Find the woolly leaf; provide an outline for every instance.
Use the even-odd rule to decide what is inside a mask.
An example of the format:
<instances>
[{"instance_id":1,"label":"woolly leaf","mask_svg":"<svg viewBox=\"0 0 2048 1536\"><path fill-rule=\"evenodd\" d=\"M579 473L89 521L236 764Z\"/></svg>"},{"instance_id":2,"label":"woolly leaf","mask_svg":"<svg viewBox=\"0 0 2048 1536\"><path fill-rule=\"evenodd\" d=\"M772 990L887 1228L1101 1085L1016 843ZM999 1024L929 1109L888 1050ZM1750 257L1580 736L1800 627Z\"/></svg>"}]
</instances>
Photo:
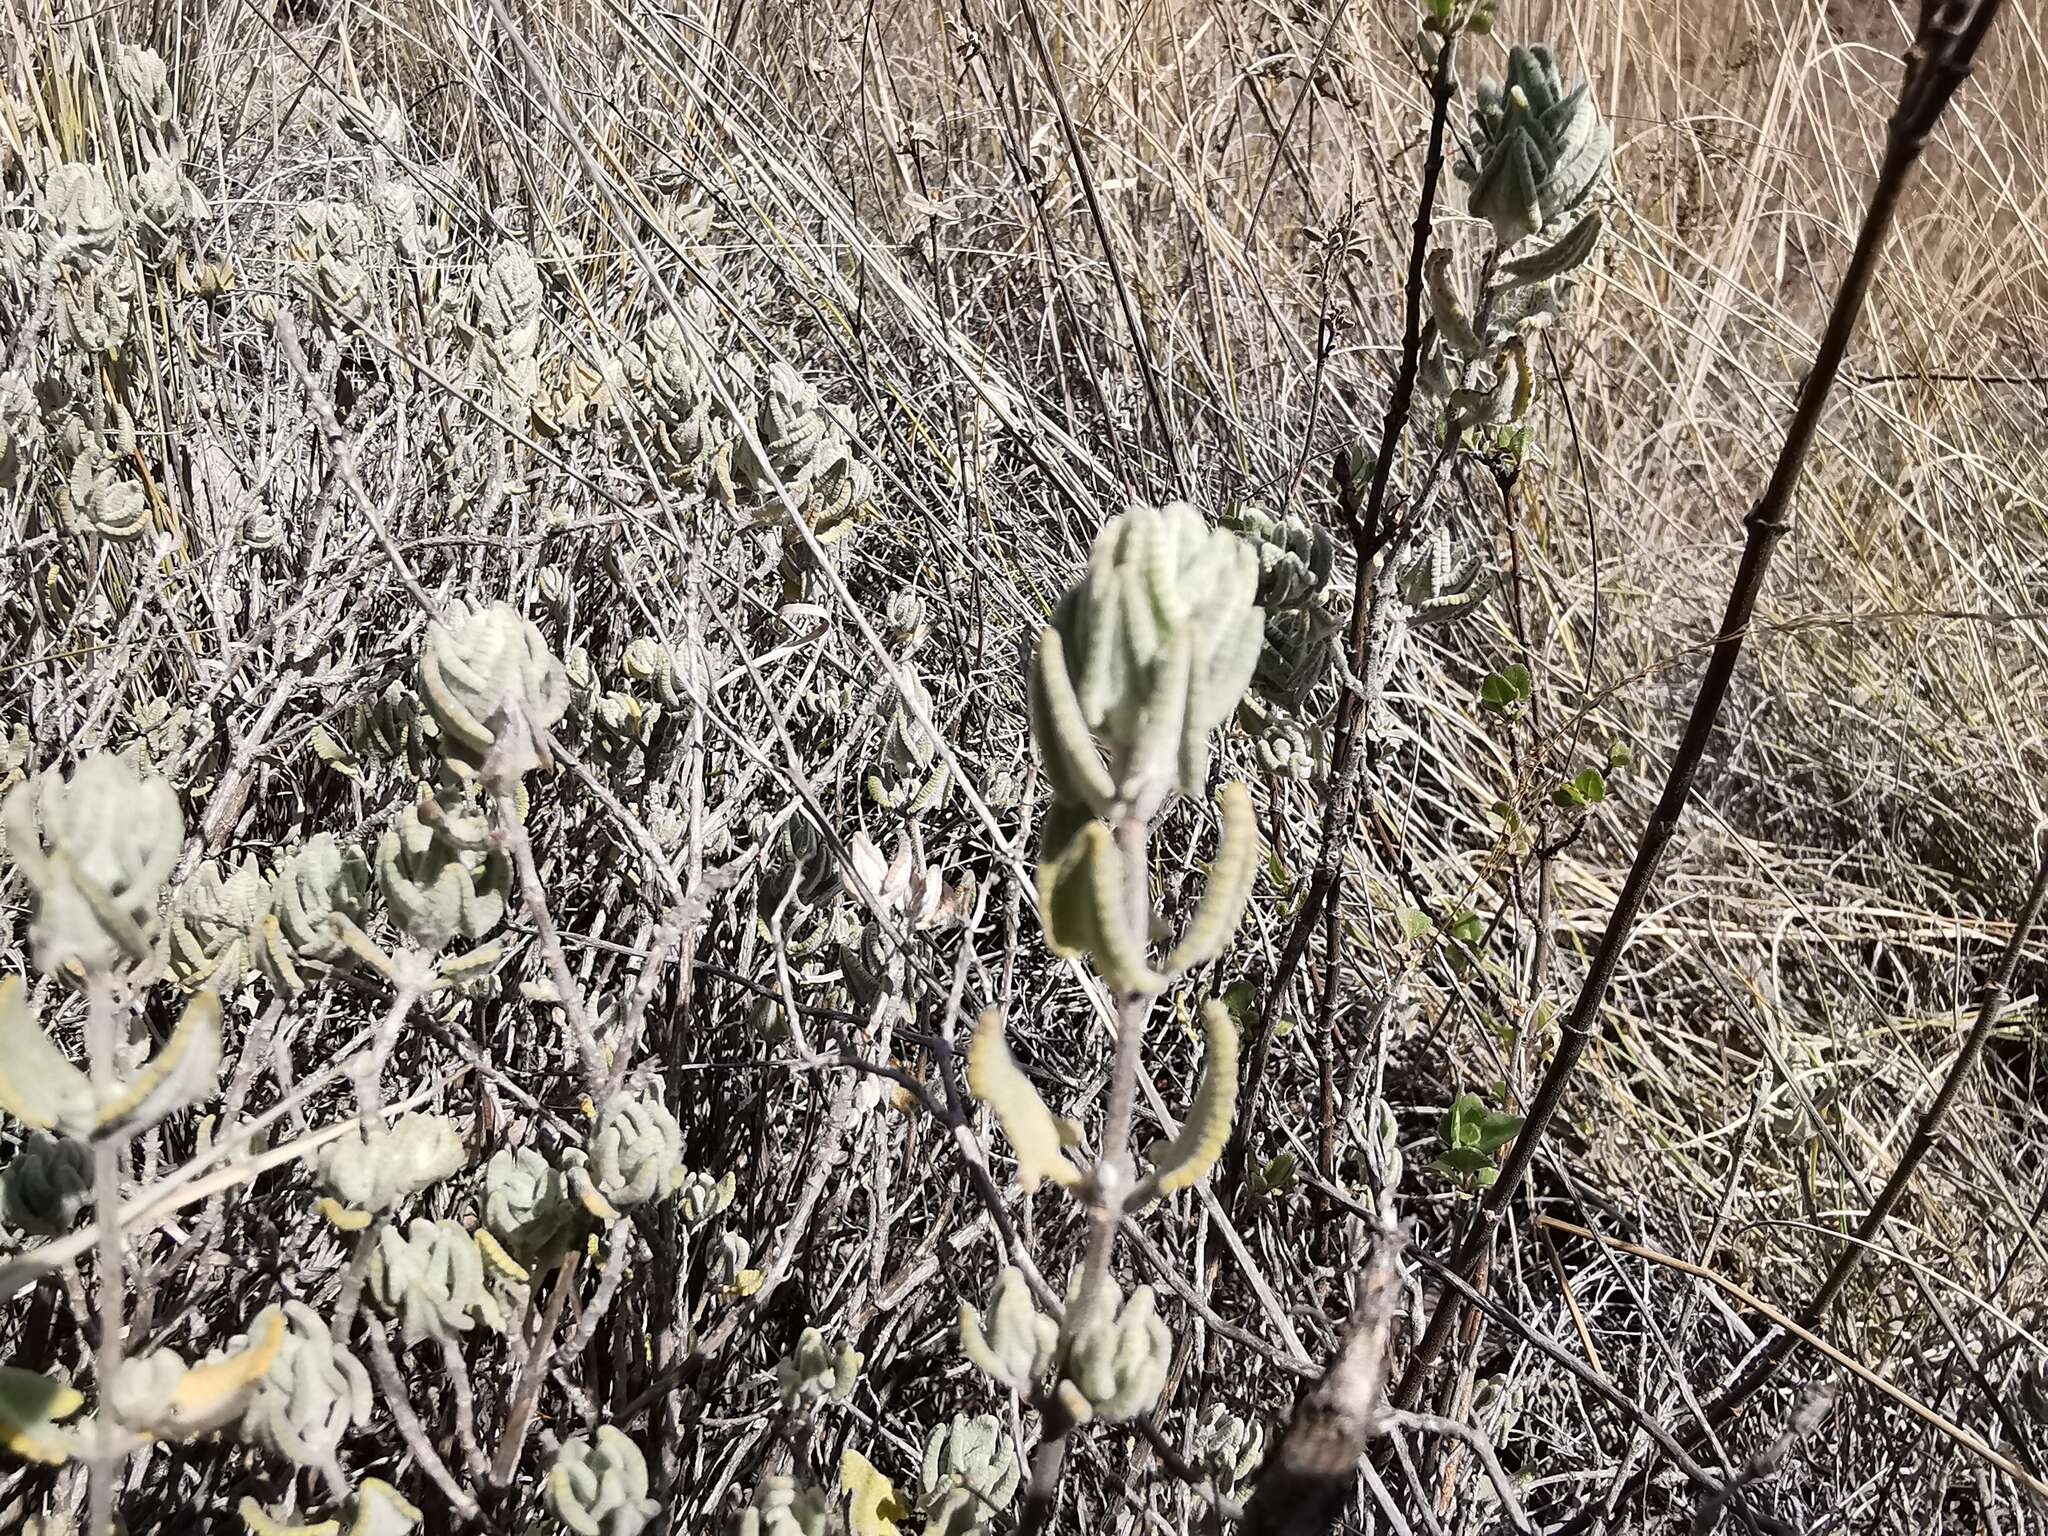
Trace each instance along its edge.
<instances>
[{"instance_id":1,"label":"woolly leaf","mask_svg":"<svg viewBox=\"0 0 2048 1536\"><path fill-rule=\"evenodd\" d=\"M910 1518L912 1511L898 1496L892 1482L857 1451L849 1448L843 1451L840 1466L840 1484L849 1499L849 1523L853 1536L902 1536L898 1521Z\"/></svg>"},{"instance_id":2,"label":"woolly leaf","mask_svg":"<svg viewBox=\"0 0 2048 1536\"><path fill-rule=\"evenodd\" d=\"M1060 1325L1056 1319L1038 1312L1023 1274L1013 1266L1004 1269L992 1293L984 1316L963 1303L959 1316L962 1349L972 1363L1000 1383L1020 1393L1032 1393L1051 1366L1058 1347Z\"/></svg>"},{"instance_id":3,"label":"woolly leaf","mask_svg":"<svg viewBox=\"0 0 2048 1536\"><path fill-rule=\"evenodd\" d=\"M550 1512L577 1536L636 1536L661 1510L648 1495L649 1480L644 1457L635 1442L613 1426L601 1425L592 1436L576 1435L564 1440L550 1468L545 1487L545 1499Z\"/></svg>"},{"instance_id":4,"label":"woolly leaf","mask_svg":"<svg viewBox=\"0 0 2048 1536\"><path fill-rule=\"evenodd\" d=\"M135 1431L157 1438L185 1439L218 1429L242 1415L258 1385L282 1352L287 1332L284 1311L272 1306L260 1314L250 1332L238 1345L190 1366L172 1351L163 1350L125 1360L107 1387L107 1404L116 1420Z\"/></svg>"},{"instance_id":5,"label":"woolly leaf","mask_svg":"<svg viewBox=\"0 0 2048 1536\"><path fill-rule=\"evenodd\" d=\"M1213 999L1204 1004L1201 1016L1207 1052L1200 1085L1179 1133L1154 1154L1155 1171L1136 1193L1140 1203L1154 1194L1167 1195L1192 1186L1212 1169L1229 1137L1237 1097L1239 1036L1228 1007Z\"/></svg>"},{"instance_id":6,"label":"woolly leaf","mask_svg":"<svg viewBox=\"0 0 2048 1536\"><path fill-rule=\"evenodd\" d=\"M89 1081L42 1029L32 1013L22 977L12 976L0 980L0 1108L29 1127L84 1138L95 1126L94 1096Z\"/></svg>"},{"instance_id":7,"label":"woolly leaf","mask_svg":"<svg viewBox=\"0 0 2048 1536\"><path fill-rule=\"evenodd\" d=\"M0 1366L0 1448L21 1460L46 1465L61 1465L75 1453L72 1434L59 1426L83 1407L83 1395L63 1381L12 1366Z\"/></svg>"},{"instance_id":8,"label":"woolly leaf","mask_svg":"<svg viewBox=\"0 0 2048 1536\"><path fill-rule=\"evenodd\" d=\"M1167 957L1166 970L1175 974L1213 959L1225 949L1242 919L1257 873L1261 842L1248 788L1235 781L1224 788L1217 799L1221 818L1221 837L1216 855L1209 867L1206 889L1184 939Z\"/></svg>"},{"instance_id":9,"label":"woolly leaf","mask_svg":"<svg viewBox=\"0 0 2048 1536\"><path fill-rule=\"evenodd\" d=\"M1081 1173L1065 1155L1064 1140L1058 1123L1027 1076L1019 1069L1006 1044L1004 1017L994 1008L983 1014L974 1031L968 1054L967 1080L970 1093L991 1106L1012 1145L1018 1165L1018 1185L1027 1193L1033 1193L1047 1177L1064 1189L1077 1186Z\"/></svg>"}]
</instances>

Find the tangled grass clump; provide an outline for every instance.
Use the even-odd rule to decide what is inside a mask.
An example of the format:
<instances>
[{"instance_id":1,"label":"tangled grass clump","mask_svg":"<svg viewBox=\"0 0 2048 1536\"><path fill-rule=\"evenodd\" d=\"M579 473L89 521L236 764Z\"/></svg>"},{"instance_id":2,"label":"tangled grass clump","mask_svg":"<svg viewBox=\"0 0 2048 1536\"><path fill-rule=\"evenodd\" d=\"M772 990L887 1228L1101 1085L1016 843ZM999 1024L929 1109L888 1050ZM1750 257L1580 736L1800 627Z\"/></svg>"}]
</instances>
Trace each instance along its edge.
<instances>
[{"instance_id":1,"label":"tangled grass clump","mask_svg":"<svg viewBox=\"0 0 2048 1536\"><path fill-rule=\"evenodd\" d=\"M1646 142L1670 117L1637 15L1600 0L1541 47L1525 0L1420 0L1411 45L1341 4L1104 18L1093 5L864 16L821 5L521 17L449 6L45 18L0 69L0 1529L1024 1536L1050 1531L1583 1528L1603 1487L1626 1519L1774 1529L1873 1502L1880 1460L1926 1469L1884 1487L1900 1520L2045 1495L2037 1319L2043 1120L2026 1087L2043 877L2027 883L2043 758L2037 423L1886 383L1900 331L1889 271L1927 288L1928 221L1884 224L1908 193L2011 235L2010 181L1907 177L1937 128L1966 161L1992 130L1943 112L1997 5L1929 6L1873 177L1850 140L1772 145L1757 178L1829 156L1858 198L1822 216ZM2048 70L2023 41L1984 56L2001 156L2048 155L2020 101ZM1974 347L2039 316L2017 278L1965 313ZM1754 504L1741 565L1704 541L1736 498ZM1751 246L1784 201L1768 295ZM1948 1012L1990 982L1958 1044ZM1815 1381L1809 1335L1846 1374ZM1787 357L1816 380L1780 402Z\"/></svg>"}]
</instances>

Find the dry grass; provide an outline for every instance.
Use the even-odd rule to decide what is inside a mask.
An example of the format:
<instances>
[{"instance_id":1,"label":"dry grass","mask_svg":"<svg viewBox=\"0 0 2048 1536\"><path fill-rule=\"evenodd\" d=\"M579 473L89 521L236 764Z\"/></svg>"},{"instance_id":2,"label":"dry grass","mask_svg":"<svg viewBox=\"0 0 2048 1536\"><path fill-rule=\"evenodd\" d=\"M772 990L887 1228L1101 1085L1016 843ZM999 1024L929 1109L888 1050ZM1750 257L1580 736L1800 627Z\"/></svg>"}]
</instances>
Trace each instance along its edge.
<instances>
[{"instance_id":1,"label":"dry grass","mask_svg":"<svg viewBox=\"0 0 2048 1536\"><path fill-rule=\"evenodd\" d=\"M1020 0L725 2L711 10L415 1L316 13L177 7L156 22L205 166L218 240L258 290L280 209L362 189L367 161L331 129L340 94L382 89L408 109L414 179L446 194L462 254L493 233L523 235L568 286L543 348L553 364L610 344L706 275L749 345L794 356L860 408L885 504L799 628L779 627L751 550L705 555L686 591L613 585L599 573L607 544L663 558L715 542L625 468L525 444L511 501L571 507L578 531L539 550L410 460L387 401L361 425L399 543L435 583L526 599L543 562L576 566L581 606L566 639L701 627L724 663L689 782L734 828L814 794L846 833L859 811L842 739L798 714L805 688L838 672L871 677L886 594L912 584L935 603L927 676L949 749L979 789L1027 755L1017 660L1104 516L1132 497L1325 506L1329 454L1376 423L1392 366L1426 92L1405 56L1410 10L1378 1L1072 0L1038 9L1056 79L1035 60ZM1556 1215L1690 1260L1796 1311L1938 1084L2021 891L2048 778L2048 131L2048 49L2037 10L2013 4L1914 191L1804 487L1722 732L1534 1198ZM1547 39L1591 77L1618 139L1616 234L1548 348L1537 432L1544 456L1508 505L1483 474L1462 482L1455 522L1515 570L1511 597L1404 664L1345 917L1358 935L1331 1039L1287 1035L1259 1106L1255 1150L1315 1156L1322 1056L1394 1105L1409 1149L1403 1208L1441 1248L1457 1201L1427 1166L1443 1104L1498 1079L1525 1095L1546 1050L1547 1007L1572 996L1680 723L1738 548L1868 187L1911 18L1889 6L1502 2L1500 40ZM856 1438L896 1455L986 1384L959 1378L944 1330L958 1296L983 1297L992 1255L922 1240L972 1207L959 1171L893 1115L860 1120L837 1151L888 1171L876 1207L835 1181L815 1221L800 1199L834 1089L745 1030L746 986L771 970L749 920L709 928L661 1049L702 1106L692 1152L737 1167L757 1251L788 1230L795 1294L703 1366L673 1460L679 1531L748 1483L767 1437L760 1397L713 1390L780 1355L806 1304L860 1321L878 1384ZM2046 1347L2048 1145L2038 947L1992 1053L1876 1261L1827 1325L1840 1347L2013 1457L2048 1459L2048 1425L2016 1448L1925 1299L1938 1293L1993 1390L2013 1406ZM249 587L188 479L169 477L164 514L201 562L163 576L196 610L157 600L104 664L30 634L0 671L0 727L31 714L82 744L137 668L216 701L230 742L261 716L289 656L262 637L267 606L355 636L274 722L245 840L375 814L320 784L297 742L357 682L397 675L409 609L354 525L321 567ZM1167 1433L1213 1397L1284 1414L1290 1333L1319 1357L1342 1316L1340 1221L1301 1193L1160 1222L1153 1238L1249 1349L1185 1312ZM1527 1229L1497 1261L1494 1294L1674 1427L1732 1374L1759 1319L1670 1268ZM1769 1495L1801 1528L2034 1529L2042 1512L1978 1459L1869 1391L1852 1389ZM1108 1056L1073 974L1049 965L1017 889L1017 812L956 806L924 833L935 858L993 881L979 941L928 958L978 999L1012 1001L1056 1110L1085 1098ZM239 302L195 321L167 304L150 338L174 455L210 445L301 517L317 500L292 384ZM1487 1388L1454 1402L1493 1437L1536 1511L1558 1517L1601 1495L1630 1450L1630 1427L1509 1333L1484 1330L1462 1362ZM1534 879L1500 856L1492 803L1594 759L1623 740L1641 765L1559 865L1552 965L1532 976ZM562 841L543 872L566 883L584 983L616 986L647 928L601 858ZM0 32L13 87L60 121L54 56L92 29L17 2ZM1514 659L1535 673L1550 734L1531 753L1472 707L1479 678ZM1478 971L1402 941L1393 908L1499 914ZM708 251L684 257L644 216L667 195L694 187L720 209ZM1274 782L1266 818L1289 869L1308 865L1315 791ZM1105 1528L1137 1451L1104 1436L1087 1453L1083 1504ZM231 424L185 386L217 357L256 385L257 425ZM1260 976L1285 930L1286 889L1265 888L1230 973ZM1439 1482L1446 1529L1483 1529L1488 1501L1468 1464ZM1175 1039L1154 1048L1166 1103L1182 1103L1194 1056ZM1052 104L1061 93L1103 199L1096 223ZM515 1063L530 1029L508 1008L475 1035ZM1791 1383L1739 1429L1743 1455L1784 1424ZM624 1362L580 1384L616 1408L645 1385ZM1692 1498L1673 1484L1622 1518L1656 1530ZM1170 1529L1194 1528L1176 1494L1136 1480ZM13 581L40 577L48 549L16 539ZM898 1312L898 1268L933 1293ZM1048 1207L1041 1255L1075 1236ZM1314 962L1287 1011L1313 1017ZM177 631L210 603L216 637Z\"/></svg>"}]
</instances>

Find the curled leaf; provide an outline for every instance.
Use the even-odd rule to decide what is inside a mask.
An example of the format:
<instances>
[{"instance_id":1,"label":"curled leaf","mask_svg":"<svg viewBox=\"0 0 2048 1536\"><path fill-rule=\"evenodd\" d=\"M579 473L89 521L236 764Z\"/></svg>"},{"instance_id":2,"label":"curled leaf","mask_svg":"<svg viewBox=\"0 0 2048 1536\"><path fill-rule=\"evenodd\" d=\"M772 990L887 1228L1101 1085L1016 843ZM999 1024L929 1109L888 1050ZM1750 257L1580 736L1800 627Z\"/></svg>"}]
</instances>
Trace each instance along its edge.
<instances>
[{"instance_id":1,"label":"curled leaf","mask_svg":"<svg viewBox=\"0 0 2048 1536\"><path fill-rule=\"evenodd\" d=\"M849 1448L842 1452L840 1468L841 1488L849 1497L848 1517L853 1536L900 1536L901 1526L896 1522L910 1518L912 1510L897 1494L892 1482L859 1452Z\"/></svg>"},{"instance_id":2,"label":"curled leaf","mask_svg":"<svg viewBox=\"0 0 2048 1536\"><path fill-rule=\"evenodd\" d=\"M1213 999L1204 1004L1201 1015L1207 1050L1201 1082L1180 1132L1154 1154L1155 1170L1139 1187L1133 1203L1191 1187L1212 1169L1228 1139L1237 1095L1239 1036L1232 1014L1222 1002Z\"/></svg>"},{"instance_id":3,"label":"curled leaf","mask_svg":"<svg viewBox=\"0 0 2048 1536\"><path fill-rule=\"evenodd\" d=\"M1074 1188L1082 1176L1065 1154L1065 1140L1060 1125L1007 1049L1003 1015L993 1008L983 1014L976 1027L968 1052L967 1081L970 1093L992 1107L1013 1147L1018 1166L1018 1184L1027 1193L1033 1193L1047 1177L1062 1188Z\"/></svg>"},{"instance_id":4,"label":"curled leaf","mask_svg":"<svg viewBox=\"0 0 2048 1536\"><path fill-rule=\"evenodd\" d=\"M12 1366L0 1366L0 1447L21 1460L47 1465L58 1465L69 1459L74 1449L70 1433L59 1426L83 1407L83 1396L64 1381Z\"/></svg>"},{"instance_id":5,"label":"curled leaf","mask_svg":"<svg viewBox=\"0 0 2048 1536\"><path fill-rule=\"evenodd\" d=\"M1225 786L1217 799L1222 822L1219 848L1208 870L1208 884L1186 935L1167 958L1166 970L1177 973L1217 957L1228 944L1242 918L1257 874L1261 840L1248 788L1238 781Z\"/></svg>"}]
</instances>

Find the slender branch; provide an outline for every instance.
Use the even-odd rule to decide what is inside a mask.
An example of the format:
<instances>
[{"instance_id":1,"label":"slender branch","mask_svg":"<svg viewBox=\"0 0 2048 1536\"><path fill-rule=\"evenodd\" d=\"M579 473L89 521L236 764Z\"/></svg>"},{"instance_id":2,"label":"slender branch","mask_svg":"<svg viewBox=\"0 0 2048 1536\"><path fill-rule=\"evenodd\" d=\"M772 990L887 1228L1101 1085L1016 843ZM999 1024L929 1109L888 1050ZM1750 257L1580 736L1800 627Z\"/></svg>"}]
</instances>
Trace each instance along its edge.
<instances>
[{"instance_id":1,"label":"slender branch","mask_svg":"<svg viewBox=\"0 0 2048 1536\"><path fill-rule=\"evenodd\" d=\"M1445 155L1449 110L1456 93L1455 61L1458 41L1455 32L1444 39L1431 80L1432 114L1406 274L1404 326L1401 359L1383 417L1366 504L1352 527L1355 563L1348 659L1353 679L1367 677L1376 596L1375 559L1385 541L1385 508L1398 446L1412 414L1424 339L1425 269ZM1357 751L1361 728L1369 726L1374 700L1351 687L1341 690L1332 740L1331 783L1320 831L1317 863L1308 890L1265 993L1262 1022L1251 1051L1239 1102L1242 1107L1224 1162L1232 1178L1241 1174L1258 1095L1269 1060L1276 1007L1306 952L1324 908L1335 899L1342 875L1342 853L1351 823L1350 808L1361 766Z\"/></svg>"},{"instance_id":2,"label":"slender branch","mask_svg":"<svg viewBox=\"0 0 2048 1536\"><path fill-rule=\"evenodd\" d=\"M1788 1326L1774 1335L1740 1378L1707 1408L1695 1439L1727 1423L1744 1404L1770 1383L1800 1342L1810 1340L1822 1315L1848 1285L1938 1137L1941 1128L2010 1002L2009 989L2020 959L2048 903L2048 832L2044 832L2034 879L2001 958L1981 990L1979 1013L1936 1095L1923 1114L1904 1153L1818 1289ZM1645 1487L1658 1466L1653 1456L1631 1479L1630 1489Z\"/></svg>"},{"instance_id":3,"label":"slender branch","mask_svg":"<svg viewBox=\"0 0 2048 1536\"><path fill-rule=\"evenodd\" d=\"M1611 917L1504 1170L1454 1254L1453 1267L1463 1276L1472 1276L1502 1213L1525 1177L1588 1044L1602 1004L1670 841L1687 806L1730 685L1775 548L1791 525L1792 499L1863 308L1899 203L1933 125L1963 79L2001 0L1980 0L1951 25L1949 9L1927 0L1897 107L1889 122L1884 158L1855 245L1770 479L1745 519L1747 539L1717 638L1681 741ZM1413 1408L1428 1373L1465 1314L1464 1302L1447 1295L1434 1313L1394 1396L1398 1407Z\"/></svg>"},{"instance_id":4,"label":"slender branch","mask_svg":"<svg viewBox=\"0 0 2048 1536\"><path fill-rule=\"evenodd\" d=\"M98 1227L95 1313L98 1331L95 1373L100 1400L105 1403L122 1362L125 1303L125 1250L120 1211L120 1168L128 1138L126 1130L115 1128L95 1137L92 1146L94 1209ZM87 975L88 1012L84 1035L94 1093L104 1099L111 1098L116 1088L112 980L103 969L95 967ZM108 1445L95 1451L90 1464L90 1531L99 1536L113 1529L117 1485L126 1454Z\"/></svg>"},{"instance_id":5,"label":"slender branch","mask_svg":"<svg viewBox=\"0 0 2048 1536\"><path fill-rule=\"evenodd\" d=\"M1080 1284L1069 1312L1083 1316L1108 1283L1115 1236L1134 1183L1134 1168L1128 1152L1144 1029L1154 999L1151 993L1137 992L1120 997L1117 1015L1117 1036L1101 1152L1091 1177L1089 1231ZM1047 1406L1047 1429L1034 1454L1020 1525L1021 1536L1036 1536L1052 1518L1057 1508L1059 1483L1073 1422L1054 1398ZM1149 836L1145 824L1130 818L1118 825L1117 839L1123 862L1127 920L1140 935L1150 929Z\"/></svg>"},{"instance_id":6,"label":"slender branch","mask_svg":"<svg viewBox=\"0 0 2048 1536\"><path fill-rule=\"evenodd\" d=\"M553 1352L555 1336L569 1291L573 1286L581 1254L571 1251L558 1261L553 1285L538 1328L517 1373L509 1411L490 1473L491 1485L500 1489L508 1487L518 1468L531 1421L546 1380L546 1364Z\"/></svg>"}]
</instances>

